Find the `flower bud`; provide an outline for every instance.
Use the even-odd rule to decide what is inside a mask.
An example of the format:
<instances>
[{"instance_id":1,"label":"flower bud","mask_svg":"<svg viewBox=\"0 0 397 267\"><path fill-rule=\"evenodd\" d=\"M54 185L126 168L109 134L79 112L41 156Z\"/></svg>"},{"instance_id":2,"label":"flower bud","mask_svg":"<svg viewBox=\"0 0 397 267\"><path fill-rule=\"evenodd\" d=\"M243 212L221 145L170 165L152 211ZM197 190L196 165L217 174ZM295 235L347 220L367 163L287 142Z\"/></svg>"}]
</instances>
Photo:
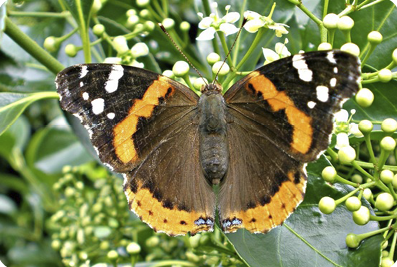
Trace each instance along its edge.
<instances>
[{"instance_id":1,"label":"flower bud","mask_svg":"<svg viewBox=\"0 0 397 267\"><path fill-rule=\"evenodd\" d=\"M397 64L397 48L395 49L394 50L392 54L392 56L394 64Z\"/></svg>"},{"instance_id":2,"label":"flower bud","mask_svg":"<svg viewBox=\"0 0 397 267\"><path fill-rule=\"evenodd\" d=\"M73 44L70 44L66 45L65 49L65 53L70 57L74 57L76 56L78 51L77 47Z\"/></svg>"},{"instance_id":3,"label":"flower bud","mask_svg":"<svg viewBox=\"0 0 397 267\"><path fill-rule=\"evenodd\" d=\"M380 32L376 31L373 31L369 33L367 37L368 41L372 44L375 44L376 45L382 42L383 38L382 34Z\"/></svg>"},{"instance_id":4,"label":"flower bud","mask_svg":"<svg viewBox=\"0 0 397 267\"><path fill-rule=\"evenodd\" d=\"M152 32L155 28L155 23L151 21L146 21L144 24L144 29L149 32Z\"/></svg>"},{"instance_id":5,"label":"flower bud","mask_svg":"<svg viewBox=\"0 0 397 267\"><path fill-rule=\"evenodd\" d=\"M221 58L220 57L217 53L211 52L213 53L208 54L207 58L206 58L208 63L211 65L215 64L216 62L220 61Z\"/></svg>"},{"instance_id":6,"label":"flower bud","mask_svg":"<svg viewBox=\"0 0 397 267\"><path fill-rule=\"evenodd\" d=\"M169 70L166 70L161 74L169 78L174 78L175 77L173 71Z\"/></svg>"},{"instance_id":7,"label":"flower bud","mask_svg":"<svg viewBox=\"0 0 397 267\"><path fill-rule=\"evenodd\" d=\"M129 11L128 9L126 13L127 17L129 17L137 14L137 11L134 9L129 9Z\"/></svg>"},{"instance_id":8,"label":"flower bud","mask_svg":"<svg viewBox=\"0 0 397 267\"><path fill-rule=\"evenodd\" d=\"M135 242L132 242L127 245L126 249L128 253L134 255L132 254L136 254L140 253L141 249L141 248L139 244Z\"/></svg>"},{"instance_id":9,"label":"flower bud","mask_svg":"<svg viewBox=\"0 0 397 267\"><path fill-rule=\"evenodd\" d=\"M392 118L388 118L384 120L383 119L381 126L382 131L386 132L387 133L392 133L396 131L397 131L397 121Z\"/></svg>"},{"instance_id":10,"label":"flower bud","mask_svg":"<svg viewBox=\"0 0 397 267\"><path fill-rule=\"evenodd\" d=\"M319 45L317 50L320 51L330 50L332 49L332 45L330 43L324 42Z\"/></svg>"},{"instance_id":11,"label":"flower bud","mask_svg":"<svg viewBox=\"0 0 397 267\"><path fill-rule=\"evenodd\" d=\"M206 81L208 84L208 82L204 77L204 81L202 78L197 78L194 82L193 84L194 88L198 91L200 91L202 87L206 85Z\"/></svg>"},{"instance_id":12,"label":"flower bud","mask_svg":"<svg viewBox=\"0 0 397 267\"><path fill-rule=\"evenodd\" d=\"M189 22L185 21L183 21L182 23L181 21L180 28L181 30L185 32L189 31L191 26Z\"/></svg>"},{"instance_id":13,"label":"flower bud","mask_svg":"<svg viewBox=\"0 0 397 267\"><path fill-rule=\"evenodd\" d=\"M390 210L393 206L394 204L394 200L393 196L389 193L384 192L384 193L379 194L376 198L375 205L376 208L382 211L386 211Z\"/></svg>"},{"instance_id":14,"label":"flower bud","mask_svg":"<svg viewBox=\"0 0 397 267\"><path fill-rule=\"evenodd\" d=\"M367 88L363 88L361 89L360 89L355 98L356 98L357 103L362 107L367 107L371 106L374 100L374 95L371 90L370 90Z\"/></svg>"},{"instance_id":15,"label":"flower bud","mask_svg":"<svg viewBox=\"0 0 397 267\"><path fill-rule=\"evenodd\" d=\"M166 30L168 30L174 27L175 23L175 21L173 19L169 18L165 18L162 22L162 24Z\"/></svg>"},{"instance_id":16,"label":"flower bud","mask_svg":"<svg viewBox=\"0 0 397 267\"><path fill-rule=\"evenodd\" d=\"M340 18L339 19L337 25L338 29L343 31L350 30L353 28L354 24L354 20L352 19L348 16L344 16Z\"/></svg>"},{"instance_id":17,"label":"flower bud","mask_svg":"<svg viewBox=\"0 0 397 267\"><path fill-rule=\"evenodd\" d=\"M338 156L341 163L343 164L347 164L352 162L356 157L356 153L354 149L350 146L345 146L347 147L342 147L338 152Z\"/></svg>"},{"instance_id":18,"label":"flower bud","mask_svg":"<svg viewBox=\"0 0 397 267\"><path fill-rule=\"evenodd\" d=\"M359 126L358 124L359 130L363 133L368 133L372 131L373 129L373 125L371 121L367 120L362 120L361 122L360 120Z\"/></svg>"},{"instance_id":19,"label":"flower bud","mask_svg":"<svg viewBox=\"0 0 397 267\"><path fill-rule=\"evenodd\" d=\"M332 166L328 166L324 168L322 172L322 176L325 181L332 183L334 182L337 175L337 173L334 167Z\"/></svg>"},{"instance_id":20,"label":"flower bud","mask_svg":"<svg viewBox=\"0 0 397 267\"><path fill-rule=\"evenodd\" d=\"M346 244L349 248L357 248L359 245L361 241L359 237L355 234L351 233L347 235L345 240Z\"/></svg>"},{"instance_id":21,"label":"flower bud","mask_svg":"<svg viewBox=\"0 0 397 267\"><path fill-rule=\"evenodd\" d=\"M134 58L140 57L141 56L145 56L149 54L149 50L148 46L144 43L140 42L141 43L136 43L131 49L131 53Z\"/></svg>"},{"instance_id":22,"label":"flower bud","mask_svg":"<svg viewBox=\"0 0 397 267\"><path fill-rule=\"evenodd\" d=\"M352 196L347 199L345 203L346 206L349 211L355 211L359 210L361 206L361 202L359 198L355 196Z\"/></svg>"},{"instance_id":23,"label":"flower bud","mask_svg":"<svg viewBox=\"0 0 397 267\"><path fill-rule=\"evenodd\" d=\"M324 26L328 29L333 29L337 28L338 23L339 19L339 16L333 13L329 13L331 14L328 14L324 17L323 22Z\"/></svg>"},{"instance_id":24,"label":"flower bud","mask_svg":"<svg viewBox=\"0 0 397 267\"><path fill-rule=\"evenodd\" d=\"M352 43L346 43L339 49L342 51L347 52L353 55L358 56L359 56L360 52L360 50L358 46L356 44Z\"/></svg>"},{"instance_id":25,"label":"flower bud","mask_svg":"<svg viewBox=\"0 0 397 267\"><path fill-rule=\"evenodd\" d=\"M126 38L123 36L116 36L113 41L113 45L115 49L118 53L118 54L122 54L126 53L129 50Z\"/></svg>"},{"instance_id":26,"label":"flower bud","mask_svg":"<svg viewBox=\"0 0 397 267\"><path fill-rule=\"evenodd\" d=\"M132 15L130 16L129 16L126 23L126 27L131 28L136 25L139 21L139 17L136 15Z\"/></svg>"},{"instance_id":27,"label":"flower bud","mask_svg":"<svg viewBox=\"0 0 397 267\"><path fill-rule=\"evenodd\" d=\"M219 61L215 63L212 68L212 71L215 75L217 72L219 76L222 76L228 74L230 70L230 68L228 64L225 62L223 65L223 61Z\"/></svg>"},{"instance_id":28,"label":"flower bud","mask_svg":"<svg viewBox=\"0 0 397 267\"><path fill-rule=\"evenodd\" d=\"M378 72L378 77L380 81L385 83L389 82L392 78L392 74L391 70L387 69L383 69Z\"/></svg>"},{"instance_id":29,"label":"flower bud","mask_svg":"<svg viewBox=\"0 0 397 267\"><path fill-rule=\"evenodd\" d=\"M393 151L396 146L396 142L392 137L388 136L387 136L383 138L380 143L381 148L387 151Z\"/></svg>"},{"instance_id":30,"label":"flower bud","mask_svg":"<svg viewBox=\"0 0 397 267\"><path fill-rule=\"evenodd\" d=\"M370 212L368 208L364 206L361 206L358 210L353 212L353 219L356 224L360 225L364 225L368 223L370 219Z\"/></svg>"},{"instance_id":31,"label":"flower bud","mask_svg":"<svg viewBox=\"0 0 397 267\"><path fill-rule=\"evenodd\" d=\"M150 0L137 0L136 2L137 6L142 8L147 6L150 2Z\"/></svg>"},{"instance_id":32,"label":"flower bud","mask_svg":"<svg viewBox=\"0 0 397 267\"><path fill-rule=\"evenodd\" d=\"M184 61L179 61L175 63L172 69L173 72L176 77L182 77L188 74L190 68L188 63Z\"/></svg>"},{"instance_id":33,"label":"flower bud","mask_svg":"<svg viewBox=\"0 0 397 267\"><path fill-rule=\"evenodd\" d=\"M319 203L319 208L321 212L326 214L330 214L335 210L336 206L335 200L333 198L329 197L322 197Z\"/></svg>"},{"instance_id":34,"label":"flower bud","mask_svg":"<svg viewBox=\"0 0 397 267\"><path fill-rule=\"evenodd\" d=\"M150 13L148 9L143 9L139 12L139 16L143 18L148 19L150 17Z\"/></svg>"},{"instance_id":35,"label":"flower bud","mask_svg":"<svg viewBox=\"0 0 397 267\"><path fill-rule=\"evenodd\" d=\"M116 250L110 250L107 254L107 258L111 260L114 260L118 258L119 256L119 255Z\"/></svg>"},{"instance_id":36,"label":"flower bud","mask_svg":"<svg viewBox=\"0 0 397 267\"><path fill-rule=\"evenodd\" d=\"M361 175L357 174L353 174L351 178L352 182L359 184L363 183L363 179Z\"/></svg>"},{"instance_id":37,"label":"flower bud","mask_svg":"<svg viewBox=\"0 0 397 267\"><path fill-rule=\"evenodd\" d=\"M57 38L53 36L51 36L46 38L43 45L46 50L52 53L53 52L57 51L57 48L58 50L60 44Z\"/></svg>"},{"instance_id":38,"label":"flower bud","mask_svg":"<svg viewBox=\"0 0 397 267\"><path fill-rule=\"evenodd\" d=\"M394 175L392 171L388 170L382 170L380 174L380 179L386 184L388 184L392 182L393 180Z\"/></svg>"}]
</instances>

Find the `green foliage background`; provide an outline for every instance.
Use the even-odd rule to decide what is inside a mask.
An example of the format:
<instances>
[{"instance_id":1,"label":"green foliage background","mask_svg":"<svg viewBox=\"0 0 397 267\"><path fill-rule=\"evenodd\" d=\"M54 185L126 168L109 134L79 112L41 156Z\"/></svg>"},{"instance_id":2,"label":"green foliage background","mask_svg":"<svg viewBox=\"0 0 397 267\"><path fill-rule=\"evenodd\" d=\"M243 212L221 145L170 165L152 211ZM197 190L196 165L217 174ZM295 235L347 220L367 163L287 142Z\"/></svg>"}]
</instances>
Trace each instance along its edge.
<instances>
[{"instance_id":1,"label":"green foliage background","mask_svg":"<svg viewBox=\"0 0 397 267\"><path fill-rule=\"evenodd\" d=\"M281 226L264 235L254 235L242 230L234 234L223 235L217 228L214 233L201 234L193 237L168 237L154 232L128 211L120 178L108 173L96 160L86 133L77 120L60 110L54 83L55 74L65 66L89 61L92 57L95 61L117 54L105 40L90 49L87 44L96 40L90 29L97 21L104 25L109 36L123 35L132 31L125 27L126 11L132 8L141 9L132 1L107 1L97 15L91 13L92 1L67 0L66 1L31 1L8 3L8 18L1 16L0 25L6 28L1 40L0 60L0 260L8 266L86 266L102 263L108 266L220 266L380 266L382 235L376 235L364 240L357 249L349 249L344 242L348 233L362 234L380 229L376 220L360 227L353 222L351 214L342 204L330 216L320 213L317 202L325 195L338 199L354 188L343 184L330 185L321 178L321 170L331 164L325 156L308 166L308 187L305 199L294 214ZM373 72L390 65L392 52L397 46L397 8L389 1L363 1L376 4L349 14L356 22L352 32L352 41L359 46L363 54L369 50L367 35L372 29L382 32L383 40L366 62L363 72ZM322 19L325 1L303 1L307 13L286 0L278 0L272 20L290 25L287 45L291 53L316 50L321 41L318 25L307 16L308 12ZM157 5L167 9L177 25L185 20L191 23L191 30L182 49L201 72L211 81L211 70L205 59L212 42L196 42L198 18L196 13L206 11L208 1L165 1L152 1L149 11L154 13ZM366 85L376 96L372 107L362 108L351 99L345 105L346 109L357 109L354 120L370 119L375 125L386 118L397 118L397 83L395 79L387 83L376 82ZM178 60L184 60L157 26L153 32L145 36L138 35L129 41L130 47L140 40L150 46L150 55L142 59L146 68L158 72L168 69ZM283 42L284 38L276 38L272 30L265 31L249 60L244 63L239 71L251 71L263 63L262 47L274 48L276 42ZM250 10L267 15L272 7L273 1L218 1L221 11L227 3L232 6L231 11L241 12ZM50 55L40 48L48 36L64 36L76 27L80 29ZM242 31L240 45L233 53L235 64L241 60L256 36ZM85 47L75 58L66 57L63 49L69 43ZM329 1L328 13L340 13L346 8L346 1ZM337 30L334 47L339 48L345 41L343 34ZM138 244L141 252L127 253L128 244ZM170 34L182 34L176 26ZM109 251L117 251L117 257L109 257ZM229 48L234 38L227 38ZM363 139L351 139L359 144ZM5 14L6 5L0 7ZM159 21L154 15L152 21Z\"/></svg>"}]
</instances>

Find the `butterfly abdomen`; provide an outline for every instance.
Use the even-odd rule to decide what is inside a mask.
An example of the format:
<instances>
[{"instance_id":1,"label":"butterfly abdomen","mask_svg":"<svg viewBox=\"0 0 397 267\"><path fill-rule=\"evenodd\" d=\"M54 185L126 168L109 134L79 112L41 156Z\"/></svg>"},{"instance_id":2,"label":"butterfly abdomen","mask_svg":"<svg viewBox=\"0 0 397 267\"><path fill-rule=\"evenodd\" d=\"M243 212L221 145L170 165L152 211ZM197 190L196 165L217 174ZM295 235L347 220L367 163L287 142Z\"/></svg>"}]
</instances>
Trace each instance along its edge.
<instances>
[{"instance_id":1,"label":"butterfly abdomen","mask_svg":"<svg viewBox=\"0 0 397 267\"><path fill-rule=\"evenodd\" d=\"M219 93L210 92L212 93L203 93L199 101L199 112L200 120L199 124L200 152L200 160L204 174L210 184L218 184L225 175L228 168L228 164L229 158L227 142L226 119L225 110L226 106L222 95Z\"/></svg>"}]
</instances>

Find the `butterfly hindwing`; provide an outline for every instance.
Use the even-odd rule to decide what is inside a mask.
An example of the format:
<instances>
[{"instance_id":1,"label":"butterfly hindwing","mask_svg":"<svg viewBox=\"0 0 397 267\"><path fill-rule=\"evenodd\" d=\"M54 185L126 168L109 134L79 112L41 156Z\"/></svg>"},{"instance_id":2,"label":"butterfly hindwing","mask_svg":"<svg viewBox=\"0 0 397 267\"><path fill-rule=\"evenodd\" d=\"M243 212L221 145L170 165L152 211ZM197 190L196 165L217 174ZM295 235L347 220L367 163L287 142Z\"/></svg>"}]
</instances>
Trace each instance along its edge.
<instances>
[{"instance_id":1,"label":"butterfly hindwing","mask_svg":"<svg viewBox=\"0 0 397 267\"><path fill-rule=\"evenodd\" d=\"M230 165L221 188L218 204L221 224L225 231L232 232L242 227L254 232L265 232L282 223L303 199L306 177L303 164L315 160L328 145L333 123L333 113L339 110L342 102L357 92L360 73L360 64L356 57L340 51L320 51L301 54L282 59L262 67L248 75L234 85L225 95L228 113L231 117L228 130Z\"/></svg>"},{"instance_id":2,"label":"butterfly hindwing","mask_svg":"<svg viewBox=\"0 0 397 267\"><path fill-rule=\"evenodd\" d=\"M197 108L198 96L188 88L168 78L146 70L127 66L104 64L73 65L58 74L56 82L61 99L61 107L79 118L90 134L90 138L102 162L116 172L123 173L126 179L125 190L131 209L154 229L173 235L212 230L214 219L215 196L207 183L198 164L198 144L195 138L197 134Z\"/></svg>"}]
</instances>

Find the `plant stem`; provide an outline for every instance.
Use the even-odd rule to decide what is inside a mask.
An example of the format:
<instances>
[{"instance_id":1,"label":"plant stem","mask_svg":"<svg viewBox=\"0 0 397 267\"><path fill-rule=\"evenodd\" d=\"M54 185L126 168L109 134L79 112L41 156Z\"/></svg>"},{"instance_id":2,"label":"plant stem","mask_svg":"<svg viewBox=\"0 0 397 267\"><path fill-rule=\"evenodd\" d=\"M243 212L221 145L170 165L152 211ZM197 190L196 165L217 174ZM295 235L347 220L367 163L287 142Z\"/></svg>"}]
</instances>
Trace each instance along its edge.
<instances>
[{"instance_id":1,"label":"plant stem","mask_svg":"<svg viewBox=\"0 0 397 267\"><path fill-rule=\"evenodd\" d=\"M323 22L319 19L311 12L301 3L296 6L298 7L310 18L317 24L320 30L321 43L322 42L326 42L327 40L327 31L323 24Z\"/></svg>"},{"instance_id":2,"label":"plant stem","mask_svg":"<svg viewBox=\"0 0 397 267\"><path fill-rule=\"evenodd\" d=\"M50 18L64 18L70 16L70 12L66 11L60 12L61 13L55 12L27 12L13 11L9 11L8 14L9 16L16 17L31 17Z\"/></svg>"},{"instance_id":3,"label":"plant stem","mask_svg":"<svg viewBox=\"0 0 397 267\"><path fill-rule=\"evenodd\" d=\"M4 32L13 40L19 45L28 53L42 64L49 70L53 73L56 74L65 68L60 62L53 57L28 36L19 29L10 19L6 17L5 22L6 27Z\"/></svg>"}]
</instances>

